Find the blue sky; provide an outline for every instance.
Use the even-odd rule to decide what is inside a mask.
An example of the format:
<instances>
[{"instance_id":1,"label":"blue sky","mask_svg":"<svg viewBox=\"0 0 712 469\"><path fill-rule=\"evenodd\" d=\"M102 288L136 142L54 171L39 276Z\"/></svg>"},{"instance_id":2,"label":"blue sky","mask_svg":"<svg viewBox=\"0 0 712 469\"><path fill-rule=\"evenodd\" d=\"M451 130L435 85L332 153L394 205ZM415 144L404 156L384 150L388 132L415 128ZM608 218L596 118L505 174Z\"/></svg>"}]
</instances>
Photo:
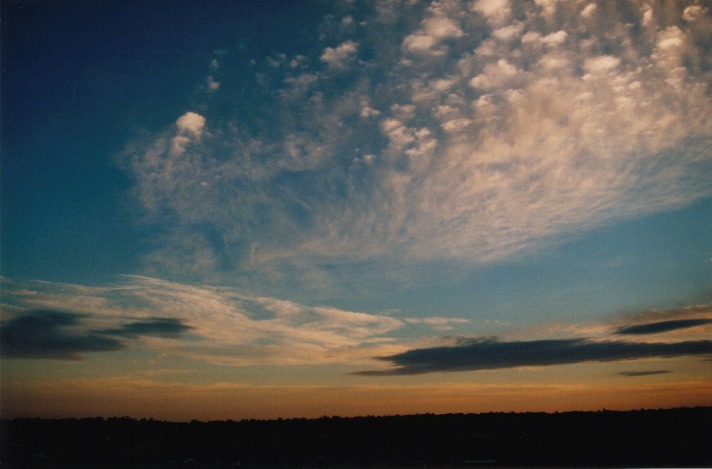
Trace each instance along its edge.
<instances>
[{"instance_id":1,"label":"blue sky","mask_svg":"<svg viewBox=\"0 0 712 469\"><path fill-rule=\"evenodd\" d=\"M454 410L469 411L612 407L616 397L636 389L641 398L624 406L709 404L712 261L712 131L710 6L702 2L446 1L303 2L4 2L2 53L2 291L4 408L17 415L128 413L173 418L288 416ZM63 411L44 404L48 388L59 396L73 385L86 403L110 387L125 407L75 403ZM180 401L160 401L167 388L201 396L204 414L171 411ZM223 402L247 396L262 401L258 407L233 408ZM488 401L468 401L465 390L479 385ZM135 383L145 394L117 391L116 382ZM456 371L438 359L443 354L465 360ZM505 361L478 359L487 349L511 357ZM408 357L426 358L413 374ZM516 356L519 345L533 351L528 360ZM293 389L295 398L285 401L277 389ZM303 396L304 388L322 398L318 404ZM625 334L626 327L642 327L645 334Z\"/></svg>"}]
</instances>

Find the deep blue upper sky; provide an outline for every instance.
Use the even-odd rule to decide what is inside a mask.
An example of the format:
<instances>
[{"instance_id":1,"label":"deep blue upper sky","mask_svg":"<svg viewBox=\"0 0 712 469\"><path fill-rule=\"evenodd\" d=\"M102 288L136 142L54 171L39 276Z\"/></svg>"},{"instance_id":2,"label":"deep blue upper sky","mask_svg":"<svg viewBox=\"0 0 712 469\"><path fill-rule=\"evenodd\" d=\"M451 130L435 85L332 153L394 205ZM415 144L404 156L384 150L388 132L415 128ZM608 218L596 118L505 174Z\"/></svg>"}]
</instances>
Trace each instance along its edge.
<instances>
[{"instance_id":1,"label":"deep blue upper sky","mask_svg":"<svg viewBox=\"0 0 712 469\"><path fill-rule=\"evenodd\" d=\"M709 57L709 11L691 6L648 12L643 5L583 7L514 4L506 8L490 2L445 2L410 6L385 3L276 2L7 2L3 4L2 77L2 276L95 285L115 280L121 275L141 274L198 284L228 285L266 295L360 310L399 310L422 316L437 314L536 322L709 301L711 223L709 125L709 70L703 65Z\"/></svg>"},{"instance_id":2,"label":"deep blue upper sky","mask_svg":"<svg viewBox=\"0 0 712 469\"><path fill-rule=\"evenodd\" d=\"M118 167L114 157L133 138L163 127L192 106L191 91L202 81L215 50L245 42L266 55L290 42L273 33L278 26L281 34L292 35L310 27L309 20L289 22L313 8L304 2L270 2L270 12L259 2L157 2L139 6L132 2L12 1L3 3L2 90L2 152L3 274L18 277L92 282L139 269L137 256L151 244L143 227L137 225L126 198L130 185L129 175ZM312 28L319 18L311 17Z\"/></svg>"}]
</instances>

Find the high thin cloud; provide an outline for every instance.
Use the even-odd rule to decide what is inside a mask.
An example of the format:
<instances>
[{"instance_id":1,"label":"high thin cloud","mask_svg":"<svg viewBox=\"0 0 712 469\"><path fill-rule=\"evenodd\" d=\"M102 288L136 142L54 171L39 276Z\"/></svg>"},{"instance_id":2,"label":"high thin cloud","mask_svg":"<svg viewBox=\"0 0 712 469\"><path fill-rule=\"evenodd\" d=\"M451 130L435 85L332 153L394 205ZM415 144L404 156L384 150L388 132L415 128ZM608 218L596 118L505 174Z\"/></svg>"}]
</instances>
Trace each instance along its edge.
<instances>
[{"instance_id":1,"label":"high thin cloud","mask_svg":"<svg viewBox=\"0 0 712 469\"><path fill-rule=\"evenodd\" d=\"M94 287L43 282L14 283L5 279L3 312L12 316L1 325L3 358L36 358L81 359L84 352L103 352L138 346L206 361L240 365L257 364L305 364L368 362L373 354L394 352L403 348L394 345L389 333L408 326L405 321L388 315L371 314L324 306L308 306L281 299L249 295L234 289L185 285L144 277L132 277L121 283ZM432 327L437 328L442 322L436 319ZM426 318L426 327L431 327Z\"/></svg>"},{"instance_id":2,"label":"high thin cloud","mask_svg":"<svg viewBox=\"0 0 712 469\"><path fill-rule=\"evenodd\" d=\"M145 259L149 274L170 271L193 281L222 281L259 273L264 283L280 277L318 286L333 276L324 270L361 261L389 265L446 259L472 263L494 262L617 220L680 207L711 194L712 110L709 34L710 14L697 4L672 1L651 5L632 1L608 3L440 0L427 5L380 5L371 12L365 5L348 12L349 21L325 20L320 47L291 54L279 53L244 64L238 92L231 94L228 76L221 78L220 109L237 109L231 119L205 105L201 114L189 113L147 145L132 145L122 159L134 180L137 200L147 219L162 222L166 229L154 252Z\"/></svg>"},{"instance_id":3,"label":"high thin cloud","mask_svg":"<svg viewBox=\"0 0 712 469\"><path fill-rule=\"evenodd\" d=\"M630 360L648 358L687 356L691 355L712 356L712 341L694 341L671 343L640 343L615 341L599 342L589 341L581 339L501 342L488 339L459 346L416 349L380 359L390 362L397 367L389 369L358 372L358 374L370 376L401 375L411 375L438 372L470 371L535 366L547 366L591 362Z\"/></svg>"}]
</instances>

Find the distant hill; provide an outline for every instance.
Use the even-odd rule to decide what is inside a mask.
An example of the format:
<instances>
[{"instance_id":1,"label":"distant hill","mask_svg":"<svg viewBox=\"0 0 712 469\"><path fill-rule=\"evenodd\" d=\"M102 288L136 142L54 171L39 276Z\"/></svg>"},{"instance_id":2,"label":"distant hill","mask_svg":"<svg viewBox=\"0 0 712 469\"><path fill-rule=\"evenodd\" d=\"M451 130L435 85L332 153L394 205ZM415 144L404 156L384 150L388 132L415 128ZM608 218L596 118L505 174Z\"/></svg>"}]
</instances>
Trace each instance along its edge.
<instances>
[{"instance_id":1,"label":"distant hill","mask_svg":"<svg viewBox=\"0 0 712 469\"><path fill-rule=\"evenodd\" d=\"M712 407L661 410L543 413L431 414L377 417L226 421L180 423L128 418L53 419L15 419L2 421L0 464L4 467L233 467L237 466L256 467L427 467L436 466L459 467L545 466L712 467Z\"/></svg>"}]
</instances>

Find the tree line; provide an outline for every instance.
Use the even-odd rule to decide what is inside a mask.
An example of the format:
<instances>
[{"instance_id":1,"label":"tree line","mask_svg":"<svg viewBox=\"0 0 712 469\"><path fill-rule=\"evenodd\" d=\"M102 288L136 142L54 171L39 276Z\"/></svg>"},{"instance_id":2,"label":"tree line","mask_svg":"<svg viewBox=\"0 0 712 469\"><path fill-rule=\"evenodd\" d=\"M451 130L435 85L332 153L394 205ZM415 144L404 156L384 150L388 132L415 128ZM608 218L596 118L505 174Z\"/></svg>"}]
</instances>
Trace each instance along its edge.
<instances>
[{"instance_id":1,"label":"tree line","mask_svg":"<svg viewBox=\"0 0 712 469\"><path fill-rule=\"evenodd\" d=\"M9 467L266 467L410 467L443 466L452 467L547 466L712 467L712 407L652 410L546 413L428 414L340 418L215 421L168 422L149 419L115 418L51 419L8 419L0 421L0 464Z\"/></svg>"}]
</instances>

